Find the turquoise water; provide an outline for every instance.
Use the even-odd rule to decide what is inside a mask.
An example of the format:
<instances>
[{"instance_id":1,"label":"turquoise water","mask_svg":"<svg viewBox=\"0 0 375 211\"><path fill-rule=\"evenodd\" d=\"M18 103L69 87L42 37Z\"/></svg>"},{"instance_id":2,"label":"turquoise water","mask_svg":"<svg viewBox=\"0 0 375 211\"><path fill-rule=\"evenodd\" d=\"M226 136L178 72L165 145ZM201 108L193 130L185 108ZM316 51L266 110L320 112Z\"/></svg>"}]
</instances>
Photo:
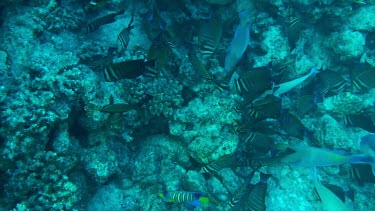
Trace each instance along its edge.
<instances>
[{"instance_id":1,"label":"turquoise water","mask_svg":"<svg viewBox=\"0 0 375 211\"><path fill-rule=\"evenodd\" d=\"M375 210L375 178L372 171L375 161L375 141L371 135L375 130L375 1L365 1L201 0L107 0L96 1L80 0L1 0L0 5L0 171L1 175L0 210L268 210Z\"/></svg>"}]
</instances>

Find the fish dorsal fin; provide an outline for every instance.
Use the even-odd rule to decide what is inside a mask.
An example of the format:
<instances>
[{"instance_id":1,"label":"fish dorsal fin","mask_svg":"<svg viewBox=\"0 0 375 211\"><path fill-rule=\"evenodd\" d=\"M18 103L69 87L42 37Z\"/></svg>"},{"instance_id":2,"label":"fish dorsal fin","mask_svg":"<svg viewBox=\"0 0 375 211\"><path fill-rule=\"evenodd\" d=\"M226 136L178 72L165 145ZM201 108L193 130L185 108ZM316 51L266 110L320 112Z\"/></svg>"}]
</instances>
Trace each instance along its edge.
<instances>
[{"instance_id":1,"label":"fish dorsal fin","mask_svg":"<svg viewBox=\"0 0 375 211\"><path fill-rule=\"evenodd\" d=\"M109 98L109 104L114 104L114 98L112 94L111 94Z\"/></svg>"},{"instance_id":2,"label":"fish dorsal fin","mask_svg":"<svg viewBox=\"0 0 375 211\"><path fill-rule=\"evenodd\" d=\"M338 197L341 201L345 203L345 192L343 188L336 185L330 184L323 184L322 182L322 186L323 185Z\"/></svg>"}]
</instances>

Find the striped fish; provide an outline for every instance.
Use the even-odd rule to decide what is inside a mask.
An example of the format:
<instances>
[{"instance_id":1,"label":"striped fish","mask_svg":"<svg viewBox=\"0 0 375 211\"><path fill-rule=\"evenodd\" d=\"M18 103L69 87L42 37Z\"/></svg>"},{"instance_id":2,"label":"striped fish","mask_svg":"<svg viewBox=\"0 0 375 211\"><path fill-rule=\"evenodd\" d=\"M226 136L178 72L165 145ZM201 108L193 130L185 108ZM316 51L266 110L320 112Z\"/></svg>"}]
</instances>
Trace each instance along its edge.
<instances>
[{"instance_id":1,"label":"striped fish","mask_svg":"<svg viewBox=\"0 0 375 211\"><path fill-rule=\"evenodd\" d=\"M160 196L165 202L170 203L183 203L196 207L200 206L202 204L207 204L209 203L209 199L204 193L200 192L195 192L177 191L173 191L169 192L165 191L167 192L161 193L159 194L159 198Z\"/></svg>"},{"instance_id":2,"label":"striped fish","mask_svg":"<svg viewBox=\"0 0 375 211\"><path fill-rule=\"evenodd\" d=\"M107 24L112 23L116 21L115 17L125 12L123 11L125 10L120 10L120 11L115 13L111 13L102 17L96 19L91 22L85 27L87 32L93 32L100 28L100 26Z\"/></svg>"},{"instance_id":3,"label":"striped fish","mask_svg":"<svg viewBox=\"0 0 375 211\"><path fill-rule=\"evenodd\" d=\"M268 89L271 89L271 68L268 64L268 66L253 68L240 76L239 78L234 80L235 88L238 93L244 98L248 101L251 101L258 97L264 92Z\"/></svg>"},{"instance_id":4,"label":"striped fish","mask_svg":"<svg viewBox=\"0 0 375 211\"><path fill-rule=\"evenodd\" d=\"M286 110L282 112L280 119L278 119L280 124L280 127L285 131L291 136L295 137L302 140L304 139L305 134L307 131L305 127L301 122L300 119L293 114Z\"/></svg>"},{"instance_id":5,"label":"striped fish","mask_svg":"<svg viewBox=\"0 0 375 211\"><path fill-rule=\"evenodd\" d=\"M216 50L217 49L221 39L222 35L222 31L223 27L221 22L215 19L210 22L201 24L198 34L198 42L200 53L202 54L202 58L205 59L213 54Z\"/></svg>"},{"instance_id":6,"label":"striped fish","mask_svg":"<svg viewBox=\"0 0 375 211\"><path fill-rule=\"evenodd\" d=\"M345 90L346 86L346 82L342 75L337 72L330 70L325 70L321 72L320 73L317 77L318 79L322 84L323 85L319 85L325 87L324 94L326 93L337 94Z\"/></svg>"},{"instance_id":7,"label":"striped fish","mask_svg":"<svg viewBox=\"0 0 375 211\"><path fill-rule=\"evenodd\" d=\"M232 210L242 210L261 211L265 211L266 209L265 199L268 186L267 184L267 180L270 176L269 174L265 174L260 171L260 180L258 183L254 184L251 183L255 170L248 176L246 183L242 185L238 191L236 192L228 203Z\"/></svg>"},{"instance_id":8,"label":"striped fish","mask_svg":"<svg viewBox=\"0 0 375 211\"><path fill-rule=\"evenodd\" d=\"M231 167L235 164L236 160L236 158L234 154L227 154L229 155L225 155L218 159L212 162L201 168L200 173L211 173L219 171L225 168Z\"/></svg>"},{"instance_id":9,"label":"striped fish","mask_svg":"<svg viewBox=\"0 0 375 211\"><path fill-rule=\"evenodd\" d=\"M347 115L343 116L343 121L346 126L349 126L362 128L362 129L372 133L375 133L375 124L373 120L368 116L364 114L357 114L353 115Z\"/></svg>"},{"instance_id":10,"label":"striped fish","mask_svg":"<svg viewBox=\"0 0 375 211\"><path fill-rule=\"evenodd\" d=\"M130 21L127 27L122 30L119 34L117 40L119 46L120 46L119 50L120 52L126 50L127 47L129 43L130 39L130 33L131 31L134 27L134 25L132 25L134 19L134 15L133 13Z\"/></svg>"},{"instance_id":11,"label":"striped fish","mask_svg":"<svg viewBox=\"0 0 375 211\"><path fill-rule=\"evenodd\" d=\"M296 43L300 37L302 29L302 23L300 19L301 18L295 17L291 17L289 21L289 23L287 31L288 40L292 51L295 47Z\"/></svg>"},{"instance_id":12,"label":"striped fish","mask_svg":"<svg viewBox=\"0 0 375 211\"><path fill-rule=\"evenodd\" d=\"M358 70L356 70L352 71L351 76L352 83L354 92L365 92L369 90L370 89L375 87L375 68L367 64L364 64L359 66Z\"/></svg>"},{"instance_id":13,"label":"striped fish","mask_svg":"<svg viewBox=\"0 0 375 211\"><path fill-rule=\"evenodd\" d=\"M189 54L190 61L195 70L196 70L201 77L207 80L211 80L212 79L212 75L211 74L207 69L205 65L196 55L192 54L190 56Z\"/></svg>"},{"instance_id":14,"label":"striped fish","mask_svg":"<svg viewBox=\"0 0 375 211\"><path fill-rule=\"evenodd\" d=\"M117 81L123 79L133 79L138 77L142 75L146 77L155 77L158 73L158 72L155 68L155 60L145 61L142 59L138 59L140 60L133 60L116 63L111 63L107 65L106 66L104 70L104 77L106 81L111 82Z\"/></svg>"}]
</instances>

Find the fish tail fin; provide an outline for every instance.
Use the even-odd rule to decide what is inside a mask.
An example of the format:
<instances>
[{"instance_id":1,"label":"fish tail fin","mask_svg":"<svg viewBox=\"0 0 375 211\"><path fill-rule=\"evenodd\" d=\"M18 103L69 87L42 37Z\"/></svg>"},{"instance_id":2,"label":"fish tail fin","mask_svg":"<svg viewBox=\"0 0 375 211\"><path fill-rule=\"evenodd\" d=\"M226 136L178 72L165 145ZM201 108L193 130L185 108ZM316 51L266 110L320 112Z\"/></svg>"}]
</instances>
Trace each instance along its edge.
<instances>
[{"instance_id":1,"label":"fish tail fin","mask_svg":"<svg viewBox=\"0 0 375 211\"><path fill-rule=\"evenodd\" d=\"M248 10L244 10L246 9L242 10L239 13L239 17L241 24L247 24L251 22L250 17L250 11Z\"/></svg>"},{"instance_id":2,"label":"fish tail fin","mask_svg":"<svg viewBox=\"0 0 375 211\"><path fill-rule=\"evenodd\" d=\"M366 163L372 165L370 166L375 166L375 158L373 156L361 154L357 154L359 155L352 155L348 156L348 163Z\"/></svg>"},{"instance_id":3,"label":"fish tail fin","mask_svg":"<svg viewBox=\"0 0 375 211\"><path fill-rule=\"evenodd\" d=\"M309 75L313 75L317 73L319 73L319 68L317 67L313 67L315 68L312 68L309 74Z\"/></svg>"},{"instance_id":4,"label":"fish tail fin","mask_svg":"<svg viewBox=\"0 0 375 211\"><path fill-rule=\"evenodd\" d=\"M159 193L158 196L164 200L166 199L166 198L165 194L161 193Z\"/></svg>"},{"instance_id":5,"label":"fish tail fin","mask_svg":"<svg viewBox=\"0 0 375 211\"><path fill-rule=\"evenodd\" d=\"M205 196L204 197L200 197L199 200L200 203L204 204L208 204L209 202L209 198Z\"/></svg>"},{"instance_id":6,"label":"fish tail fin","mask_svg":"<svg viewBox=\"0 0 375 211\"><path fill-rule=\"evenodd\" d=\"M350 189L347 191L345 191L345 195L352 201L354 201L354 189L350 188L352 189Z\"/></svg>"}]
</instances>

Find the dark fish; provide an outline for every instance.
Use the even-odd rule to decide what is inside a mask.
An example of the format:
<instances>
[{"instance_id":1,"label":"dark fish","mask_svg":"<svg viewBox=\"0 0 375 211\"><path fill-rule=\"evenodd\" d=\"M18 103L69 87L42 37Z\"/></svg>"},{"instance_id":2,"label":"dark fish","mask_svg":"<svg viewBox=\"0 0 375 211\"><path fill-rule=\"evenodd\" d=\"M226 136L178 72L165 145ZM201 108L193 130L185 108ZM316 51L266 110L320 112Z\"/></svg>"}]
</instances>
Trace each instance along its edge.
<instances>
[{"instance_id":1,"label":"dark fish","mask_svg":"<svg viewBox=\"0 0 375 211\"><path fill-rule=\"evenodd\" d=\"M172 44L165 42L160 43L158 42L154 42L151 46L148 52L148 60L155 60L155 68L159 70L160 70L167 65L168 60L170 60L173 46L170 45Z\"/></svg>"},{"instance_id":2,"label":"dark fish","mask_svg":"<svg viewBox=\"0 0 375 211\"><path fill-rule=\"evenodd\" d=\"M254 68L253 67L251 71L248 71L240 76L239 79L235 79L235 87L238 93L244 98L248 101L250 101L250 102L272 87L271 80L271 69L268 65L264 67Z\"/></svg>"},{"instance_id":3,"label":"dark fish","mask_svg":"<svg viewBox=\"0 0 375 211\"><path fill-rule=\"evenodd\" d=\"M210 56L215 52L219 45L222 35L222 31L223 27L222 23L218 20L214 19L207 23L202 23L199 28L198 36L198 40L199 50L202 55L203 60L204 59Z\"/></svg>"},{"instance_id":4,"label":"dark fish","mask_svg":"<svg viewBox=\"0 0 375 211\"><path fill-rule=\"evenodd\" d=\"M306 129L305 127L297 117L293 114L286 110L282 112L281 117L279 120L280 126L284 131L285 131L291 136L295 137L299 139L304 139L305 134L307 130Z\"/></svg>"},{"instance_id":5,"label":"dark fish","mask_svg":"<svg viewBox=\"0 0 375 211\"><path fill-rule=\"evenodd\" d=\"M242 199L247 193L250 185L251 185L251 181L256 171L254 170L247 176L246 183L241 186L233 195L230 201L228 201L228 205L232 208L237 206Z\"/></svg>"},{"instance_id":6,"label":"dark fish","mask_svg":"<svg viewBox=\"0 0 375 211\"><path fill-rule=\"evenodd\" d=\"M375 125L371 118L368 116L364 114L359 114L355 115L345 115L343 118L344 124L347 126L358 127L363 129L369 132L374 133L375 133Z\"/></svg>"},{"instance_id":7,"label":"dark fish","mask_svg":"<svg viewBox=\"0 0 375 211\"><path fill-rule=\"evenodd\" d=\"M287 30L288 40L291 47L291 51L295 48L296 44L296 43L299 39L301 34L302 28L302 23L300 19L301 18L295 17L291 17L289 21L288 29Z\"/></svg>"},{"instance_id":8,"label":"dark fish","mask_svg":"<svg viewBox=\"0 0 375 211\"><path fill-rule=\"evenodd\" d=\"M367 64L362 64L358 65L357 69L352 71L351 73L351 77L353 90L355 92L366 92L370 89L375 87L375 68L370 65L366 63Z\"/></svg>"},{"instance_id":9,"label":"dark fish","mask_svg":"<svg viewBox=\"0 0 375 211\"><path fill-rule=\"evenodd\" d=\"M330 184L321 184L323 185L333 193L343 202L345 202L346 198L347 197L353 201L354 201L354 193L353 189L346 191L341 187L336 185ZM319 196L319 194L318 194L315 189L316 194Z\"/></svg>"},{"instance_id":10,"label":"dark fish","mask_svg":"<svg viewBox=\"0 0 375 211\"><path fill-rule=\"evenodd\" d=\"M255 171L253 171L249 176L246 183L242 185L238 191L234 194L232 198L228 203L230 207L234 210L242 210L261 211L265 211L266 209L265 199L268 186L267 184L267 180L270 176L269 174L265 174L261 172L260 173L260 180L257 184L252 184L251 181Z\"/></svg>"},{"instance_id":11,"label":"dark fish","mask_svg":"<svg viewBox=\"0 0 375 211\"><path fill-rule=\"evenodd\" d=\"M132 24L134 20L134 10L133 8L132 15L131 19L127 27L122 30L119 34L117 40L117 41L121 47L121 50L119 51L125 51L129 43L130 39L130 34L131 30L135 27Z\"/></svg>"},{"instance_id":12,"label":"dark fish","mask_svg":"<svg viewBox=\"0 0 375 211\"><path fill-rule=\"evenodd\" d=\"M350 175L352 179L356 180L359 184L359 185L363 185L365 183L375 183L375 177L372 171L372 169L370 165L364 164L351 164L351 168Z\"/></svg>"},{"instance_id":13,"label":"dark fish","mask_svg":"<svg viewBox=\"0 0 375 211\"><path fill-rule=\"evenodd\" d=\"M107 24L112 23L116 21L115 17L125 12L123 11L125 10L120 10L120 11L115 13L111 13L102 17L96 19L88 24L86 27L87 32L93 32L100 28L100 26Z\"/></svg>"},{"instance_id":14,"label":"dark fish","mask_svg":"<svg viewBox=\"0 0 375 211\"><path fill-rule=\"evenodd\" d=\"M133 104L117 104L113 103L113 96L111 95L110 99L110 103L107 105L103 106L100 108L100 112L107 113L112 113L110 114L118 113L122 113L127 112L133 110L135 110L139 108L144 104L148 103L149 101L153 99L153 96L147 94L146 97L137 103Z\"/></svg>"},{"instance_id":15,"label":"dark fish","mask_svg":"<svg viewBox=\"0 0 375 211\"><path fill-rule=\"evenodd\" d=\"M341 200L337 194L327 187L333 188L333 186L328 186L328 187L323 185L318 181L314 180L316 181L313 181L314 185L314 190L320 199L323 205L324 210L352 210L345 204L343 200ZM337 191L338 191L337 187L332 190Z\"/></svg>"},{"instance_id":16,"label":"dark fish","mask_svg":"<svg viewBox=\"0 0 375 211\"><path fill-rule=\"evenodd\" d=\"M273 17L276 17L278 13L279 9L277 6L269 2L271 1L267 0L254 0L252 2L255 8L258 10L264 11L268 13Z\"/></svg>"},{"instance_id":17,"label":"dark fish","mask_svg":"<svg viewBox=\"0 0 375 211\"><path fill-rule=\"evenodd\" d=\"M190 61L193 67L197 72L203 79L210 80L212 79L212 75L210 73L207 69L205 65L196 55L192 54L190 56L189 54Z\"/></svg>"},{"instance_id":18,"label":"dark fish","mask_svg":"<svg viewBox=\"0 0 375 211\"><path fill-rule=\"evenodd\" d=\"M267 95L265 98L257 100L251 103L250 104L246 101L240 105L236 108L238 111L242 111L243 115L247 118L245 119L251 121L249 122L254 122L263 120L267 118L276 118L280 116L281 106L281 98L276 97L272 95Z\"/></svg>"},{"instance_id":19,"label":"dark fish","mask_svg":"<svg viewBox=\"0 0 375 211\"><path fill-rule=\"evenodd\" d=\"M81 58L80 61L89 67L96 70L100 70L104 69L106 65L110 64L112 62L115 55L117 51L117 47L109 47L107 51L107 53L104 57L100 56L96 56L92 58L86 59L85 58Z\"/></svg>"},{"instance_id":20,"label":"dark fish","mask_svg":"<svg viewBox=\"0 0 375 211\"><path fill-rule=\"evenodd\" d=\"M267 153L274 147L275 143L273 138L268 135L260 133L250 132L244 139L243 141L246 147L244 150L245 152L250 153L256 153L254 152L263 153Z\"/></svg>"},{"instance_id":21,"label":"dark fish","mask_svg":"<svg viewBox=\"0 0 375 211\"><path fill-rule=\"evenodd\" d=\"M236 156L233 154L227 154L229 155L225 155L218 159L212 162L201 168L200 173L211 173L219 171L225 168L233 167L233 166L236 162Z\"/></svg>"},{"instance_id":22,"label":"dark fish","mask_svg":"<svg viewBox=\"0 0 375 211\"><path fill-rule=\"evenodd\" d=\"M140 59L138 60L133 60L116 63L112 63L106 66L104 70L104 77L106 81L111 82L117 81L123 79L133 79L138 77L142 75L146 77L154 77L159 73L154 69L155 67L155 60L147 61L142 60L144 59Z\"/></svg>"},{"instance_id":23,"label":"dark fish","mask_svg":"<svg viewBox=\"0 0 375 211\"><path fill-rule=\"evenodd\" d=\"M296 100L296 101L294 105L295 110L298 116L302 117L309 112L317 107L315 102L316 96L314 95L304 95L300 97Z\"/></svg>"},{"instance_id":24,"label":"dark fish","mask_svg":"<svg viewBox=\"0 0 375 211\"><path fill-rule=\"evenodd\" d=\"M334 94L334 95L339 93L345 90L346 86L346 81L342 76L342 75L337 72L330 70L323 70L325 71L321 71L317 76L318 81L320 86L324 87L326 89L322 92L325 94L330 94L330 95Z\"/></svg>"}]
</instances>

